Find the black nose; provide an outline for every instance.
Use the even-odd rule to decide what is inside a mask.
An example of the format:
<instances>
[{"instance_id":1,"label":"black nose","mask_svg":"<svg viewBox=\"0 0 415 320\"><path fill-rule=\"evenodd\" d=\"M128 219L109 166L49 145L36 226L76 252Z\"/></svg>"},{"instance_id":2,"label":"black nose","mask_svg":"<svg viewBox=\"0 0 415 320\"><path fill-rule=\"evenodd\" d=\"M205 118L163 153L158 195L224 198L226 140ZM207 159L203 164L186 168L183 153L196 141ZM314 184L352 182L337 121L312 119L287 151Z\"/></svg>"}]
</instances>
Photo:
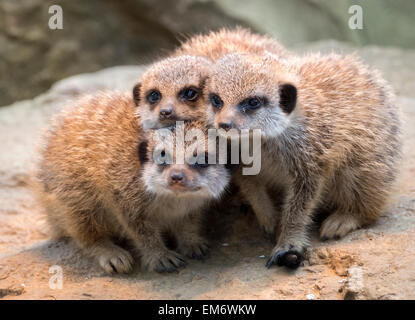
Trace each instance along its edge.
<instances>
[{"instance_id":1,"label":"black nose","mask_svg":"<svg viewBox=\"0 0 415 320\"><path fill-rule=\"evenodd\" d=\"M185 175L181 172L172 172L170 176L170 180L172 184L183 184L185 180Z\"/></svg>"},{"instance_id":2,"label":"black nose","mask_svg":"<svg viewBox=\"0 0 415 320\"><path fill-rule=\"evenodd\" d=\"M164 107L161 109L160 110L160 118L168 118L172 115L173 111L173 109L170 105L169 107Z\"/></svg>"},{"instance_id":3,"label":"black nose","mask_svg":"<svg viewBox=\"0 0 415 320\"><path fill-rule=\"evenodd\" d=\"M227 131L231 129L232 127L233 129L233 122L231 121L227 122L220 122L219 124L219 128L223 129Z\"/></svg>"}]
</instances>

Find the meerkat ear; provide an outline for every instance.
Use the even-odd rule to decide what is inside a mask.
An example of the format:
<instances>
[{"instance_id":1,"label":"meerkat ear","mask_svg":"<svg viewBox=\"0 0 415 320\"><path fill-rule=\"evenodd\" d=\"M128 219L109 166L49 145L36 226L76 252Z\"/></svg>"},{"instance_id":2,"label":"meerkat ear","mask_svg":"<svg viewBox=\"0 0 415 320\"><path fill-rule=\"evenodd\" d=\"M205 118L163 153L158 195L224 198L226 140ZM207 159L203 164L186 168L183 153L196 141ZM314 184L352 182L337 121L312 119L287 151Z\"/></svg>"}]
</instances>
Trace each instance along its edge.
<instances>
[{"instance_id":1,"label":"meerkat ear","mask_svg":"<svg viewBox=\"0 0 415 320\"><path fill-rule=\"evenodd\" d=\"M280 85L279 91L280 97L280 106L283 111L288 114L290 114L295 108L297 100L297 89L294 85L288 83Z\"/></svg>"},{"instance_id":2,"label":"meerkat ear","mask_svg":"<svg viewBox=\"0 0 415 320\"><path fill-rule=\"evenodd\" d=\"M148 146L148 141L145 140L141 142L138 147L138 154L140 163L142 164L148 161L149 160L147 152Z\"/></svg>"},{"instance_id":3,"label":"meerkat ear","mask_svg":"<svg viewBox=\"0 0 415 320\"><path fill-rule=\"evenodd\" d=\"M140 93L141 83L138 83L134 86L133 91L133 99L135 103L136 107L137 106L139 105L140 97Z\"/></svg>"}]
</instances>

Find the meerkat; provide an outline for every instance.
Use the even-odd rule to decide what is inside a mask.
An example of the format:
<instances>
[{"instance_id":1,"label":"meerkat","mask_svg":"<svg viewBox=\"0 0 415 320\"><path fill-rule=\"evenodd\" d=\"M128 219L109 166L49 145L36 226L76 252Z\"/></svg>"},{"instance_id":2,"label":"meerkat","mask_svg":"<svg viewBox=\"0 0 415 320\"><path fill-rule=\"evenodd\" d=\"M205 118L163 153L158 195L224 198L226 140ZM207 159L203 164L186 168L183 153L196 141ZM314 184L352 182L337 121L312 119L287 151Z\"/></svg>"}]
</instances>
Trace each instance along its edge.
<instances>
[{"instance_id":1,"label":"meerkat","mask_svg":"<svg viewBox=\"0 0 415 320\"><path fill-rule=\"evenodd\" d=\"M87 254L95 258L106 272L126 273L132 270L133 262L132 253L116 244L117 239L127 239L140 256L142 267L159 272L171 272L185 265L185 257L202 258L209 248L199 232L201 211L209 202L219 198L229 182L230 174L223 164L209 165L198 159L192 163L176 164L174 149L167 149L174 143L174 136L156 140L156 131L144 133L132 99L128 94L111 92L86 97L74 106L66 108L53 119L42 154L38 176L41 189L39 197L46 209L47 218L55 238L70 237ZM204 135L206 131L206 123L202 120L183 123L184 134L195 128ZM165 232L175 234L177 250L168 249L163 239ZM201 139L198 143L203 152L208 145ZM175 134L175 127L167 131ZM185 150L190 146L186 141Z\"/></svg>"},{"instance_id":2,"label":"meerkat","mask_svg":"<svg viewBox=\"0 0 415 320\"><path fill-rule=\"evenodd\" d=\"M266 36L252 33L246 29L238 28L232 30L223 29L217 32L212 32L206 35L196 35L185 42L169 57L150 65L147 71L142 76L139 82L133 87L133 95L144 130L161 128L174 125L176 121L189 121L202 118L205 111L205 105L202 96L202 87L210 69L211 64L226 54L237 52L248 52L254 54L263 54L269 52L280 58L287 56L287 51L276 41Z\"/></svg>"},{"instance_id":3,"label":"meerkat","mask_svg":"<svg viewBox=\"0 0 415 320\"><path fill-rule=\"evenodd\" d=\"M322 224L320 234L322 239L339 238L356 229L373 222L380 214L386 203L397 174L401 147L399 111L394 102L394 97L390 87L377 71L370 69L354 56L326 55L315 54L300 58L294 57L285 61L275 58L271 55L229 54L214 64L204 87L208 105L209 121L214 126L225 130L260 129L262 134L261 171L257 176L238 176L236 180L242 192L248 200L264 228L270 232L274 232L278 224L276 244L267 263L268 268L274 264L297 268L303 259L305 247L309 245L308 229L312 222L313 214L321 208L329 209L331 213ZM276 196L284 196L278 215L272 198Z\"/></svg>"}]
</instances>

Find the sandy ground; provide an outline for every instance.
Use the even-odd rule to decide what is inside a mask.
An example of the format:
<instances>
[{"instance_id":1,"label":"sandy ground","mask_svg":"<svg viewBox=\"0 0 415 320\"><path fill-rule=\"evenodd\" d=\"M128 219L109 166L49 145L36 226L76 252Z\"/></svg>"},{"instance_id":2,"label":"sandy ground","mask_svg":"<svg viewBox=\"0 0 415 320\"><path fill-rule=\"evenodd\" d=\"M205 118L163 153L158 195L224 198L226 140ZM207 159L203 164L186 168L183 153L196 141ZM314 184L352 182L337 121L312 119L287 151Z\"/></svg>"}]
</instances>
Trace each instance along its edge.
<instances>
[{"instance_id":1,"label":"sandy ground","mask_svg":"<svg viewBox=\"0 0 415 320\"><path fill-rule=\"evenodd\" d=\"M86 258L69 242L53 242L49 240L41 209L34 200L29 187L33 168L36 164L36 145L50 115L66 100L86 91L91 92L105 88L130 88L143 68L137 67L120 67L108 69L97 73L77 76L59 82L47 93L32 100L19 102L7 107L0 108L0 298L5 299L415 299L415 58L415 51L370 47L358 49L358 54L371 64L380 69L395 88L398 95L397 105L403 110L405 149L405 154L401 177L395 195L377 223L367 228L356 231L337 241L320 242L317 237L317 225L313 234L313 243L303 267L295 271L274 267L267 270L264 265L273 244L264 239L252 214L231 210L215 213L209 220L207 232L212 248L210 257L204 261L191 261L187 267L176 274L156 274L141 271L139 267L129 276L105 276L92 260ZM313 50L351 52L354 48L334 42L322 42L299 47L296 51L303 52ZM62 289L56 288L55 271L54 266L62 269Z\"/></svg>"}]
</instances>

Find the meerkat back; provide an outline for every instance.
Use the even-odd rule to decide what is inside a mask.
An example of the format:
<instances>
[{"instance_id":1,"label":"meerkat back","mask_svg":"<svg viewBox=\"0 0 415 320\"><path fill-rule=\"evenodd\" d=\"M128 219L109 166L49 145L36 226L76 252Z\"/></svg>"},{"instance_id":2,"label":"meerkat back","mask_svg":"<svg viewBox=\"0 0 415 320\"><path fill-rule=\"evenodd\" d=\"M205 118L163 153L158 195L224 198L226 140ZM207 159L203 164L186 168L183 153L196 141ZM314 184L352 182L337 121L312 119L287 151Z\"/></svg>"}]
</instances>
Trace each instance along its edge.
<instances>
[{"instance_id":1,"label":"meerkat back","mask_svg":"<svg viewBox=\"0 0 415 320\"><path fill-rule=\"evenodd\" d=\"M289 55L288 51L279 43L274 39L265 35L254 33L247 29L239 27L232 30L228 29L222 29L214 33L214 31L204 35L198 35L194 36L182 43L180 47L175 51L174 55L192 55L205 57L212 61L216 61L225 55L231 53L248 53L261 55L268 52L274 55L278 58L283 58Z\"/></svg>"}]
</instances>

